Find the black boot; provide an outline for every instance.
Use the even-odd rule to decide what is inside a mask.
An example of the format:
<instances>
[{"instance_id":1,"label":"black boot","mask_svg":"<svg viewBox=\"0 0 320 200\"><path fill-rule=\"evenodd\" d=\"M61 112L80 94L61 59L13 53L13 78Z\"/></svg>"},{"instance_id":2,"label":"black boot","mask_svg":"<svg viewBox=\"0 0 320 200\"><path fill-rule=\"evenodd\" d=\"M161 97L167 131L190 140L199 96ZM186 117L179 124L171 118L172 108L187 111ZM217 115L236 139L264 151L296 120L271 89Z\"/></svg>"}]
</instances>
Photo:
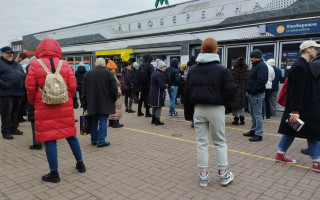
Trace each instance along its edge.
<instances>
[{"instance_id":1,"label":"black boot","mask_svg":"<svg viewBox=\"0 0 320 200\"><path fill-rule=\"evenodd\" d=\"M149 108L146 108L146 112L145 117L152 117L151 113L150 112Z\"/></svg>"},{"instance_id":2,"label":"black boot","mask_svg":"<svg viewBox=\"0 0 320 200\"><path fill-rule=\"evenodd\" d=\"M307 155L309 155L309 149L307 148L305 149L301 149L301 153Z\"/></svg>"},{"instance_id":3,"label":"black boot","mask_svg":"<svg viewBox=\"0 0 320 200\"><path fill-rule=\"evenodd\" d=\"M29 148L31 150L41 150L42 148L42 144L33 144L35 145L30 145Z\"/></svg>"},{"instance_id":4,"label":"black boot","mask_svg":"<svg viewBox=\"0 0 320 200\"><path fill-rule=\"evenodd\" d=\"M135 113L135 111L130 108L129 107L127 112L130 113Z\"/></svg>"},{"instance_id":5,"label":"black boot","mask_svg":"<svg viewBox=\"0 0 320 200\"><path fill-rule=\"evenodd\" d=\"M144 112L143 114L141 110L142 108L142 102L139 102L138 105L138 111L137 116L143 116L144 114Z\"/></svg>"},{"instance_id":6,"label":"black boot","mask_svg":"<svg viewBox=\"0 0 320 200\"><path fill-rule=\"evenodd\" d=\"M80 173L84 173L86 170L85 166L83 162L84 161L80 161L76 163L76 168Z\"/></svg>"},{"instance_id":7,"label":"black boot","mask_svg":"<svg viewBox=\"0 0 320 200\"><path fill-rule=\"evenodd\" d=\"M253 137L248 140L252 142L261 141L262 140L262 136L254 135Z\"/></svg>"},{"instance_id":8,"label":"black boot","mask_svg":"<svg viewBox=\"0 0 320 200\"><path fill-rule=\"evenodd\" d=\"M156 120L156 117L154 116L152 116L152 119L151 124L155 124Z\"/></svg>"},{"instance_id":9,"label":"black boot","mask_svg":"<svg viewBox=\"0 0 320 200\"><path fill-rule=\"evenodd\" d=\"M59 174L57 170L53 170L55 171L50 171L50 173L48 173L42 176L42 181L56 183L60 182L60 179Z\"/></svg>"},{"instance_id":10,"label":"black boot","mask_svg":"<svg viewBox=\"0 0 320 200\"><path fill-rule=\"evenodd\" d=\"M235 115L234 120L232 123L234 125L239 125L239 118L240 117L236 116Z\"/></svg>"},{"instance_id":11,"label":"black boot","mask_svg":"<svg viewBox=\"0 0 320 200\"><path fill-rule=\"evenodd\" d=\"M12 135L23 135L23 132L18 129L17 129L13 131L12 130Z\"/></svg>"},{"instance_id":12,"label":"black boot","mask_svg":"<svg viewBox=\"0 0 320 200\"><path fill-rule=\"evenodd\" d=\"M240 116L240 125L245 125L245 120L244 122L245 118L245 117L241 115Z\"/></svg>"},{"instance_id":13,"label":"black boot","mask_svg":"<svg viewBox=\"0 0 320 200\"><path fill-rule=\"evenodd\" d=\"M6 139L14 139L14 138L11 133L1 133L3 134L3 138Z\"/></svg>"},{"instance_id":14,"label":"black boot","mask_svg":"<svg viewBox=\"0 0 320 200\"><path fill-rule=\"evenodd\" d=\"M109 122L108 126L113 126L114 120L109 120Z\"/></svg>"},{"instance_id":15,"label":"black boot","mask_svg":"<svg viewBox=\"0 0 320 200\"><path fill-rule=\"evenodd\" d=\"M155 124L156 126L160 125L164 125L164 123L160 121L160 118L155 118Z\"/></svg>"},{"instance_id":16,"label":"black boot","mask_svg":"<svg viewBox=\"0 0 320 200\"><path fill-rule=\"evenodd\" d=\"M119 120L114 120L113 123L112 128L119 128L123 127L123 124L121 124L120 125Z\"/></svg>"},{"instance_id":17,"label":"black boot","mask_svg":"<svg viewBox=\"0 0 320 200\"><path fill-rule=\"evenodd\" d=\"M249 132L245 133L243 133L243 137L244 136L252 137L255 136L255 131L251 130Z\"/></svg>"}]
</instances>

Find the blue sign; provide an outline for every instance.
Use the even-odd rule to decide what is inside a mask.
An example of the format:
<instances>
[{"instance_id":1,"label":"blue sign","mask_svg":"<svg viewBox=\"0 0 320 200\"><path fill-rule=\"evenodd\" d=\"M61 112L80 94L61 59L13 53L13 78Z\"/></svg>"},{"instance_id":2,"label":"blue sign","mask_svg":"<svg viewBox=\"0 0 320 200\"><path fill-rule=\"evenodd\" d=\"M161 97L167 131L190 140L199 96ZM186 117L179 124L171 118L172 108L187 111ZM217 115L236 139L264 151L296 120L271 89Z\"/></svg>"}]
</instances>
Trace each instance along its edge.
<instances>
[{"instance_id":1,"label":"blue sign","mask_svg":"<svg viewBox=\"0 0 320 200\"><path fill-rule=\"evenodd\" d=\"M311 33L320 32L320 20L312 20L310 21L303 21L287 23L268 25L267 24L266 30L267 32L272 34L276 36L286 35L295 34L302 34Z\"/></svg>"},{"instance_id":2,"label":"blue sign","mask_svg":"<svg viewBox=\"0 0 320 200\"><path fill-rule=\"evenodd\" d=\"M85 64L86 71L89 71L90 69L90 65L86 63ZM76 66L75 70L77 70L79 65L77 63Z\"/></svg>"}]
</instances>

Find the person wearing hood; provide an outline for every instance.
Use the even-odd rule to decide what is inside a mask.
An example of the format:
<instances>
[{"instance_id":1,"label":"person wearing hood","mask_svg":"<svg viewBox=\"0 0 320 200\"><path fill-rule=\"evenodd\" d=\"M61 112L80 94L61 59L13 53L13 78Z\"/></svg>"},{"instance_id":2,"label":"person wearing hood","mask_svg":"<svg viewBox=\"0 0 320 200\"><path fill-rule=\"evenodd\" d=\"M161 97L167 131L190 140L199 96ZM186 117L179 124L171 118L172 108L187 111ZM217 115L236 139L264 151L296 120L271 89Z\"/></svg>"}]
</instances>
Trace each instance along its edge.
<instances>
[{"instance_id":1,"label":"person wearing hood","mask_svg":"<svg viewBox=\"0 0 320 200\"><path fill-rule=\"evenodd\" d=\"M271 96L270 101L270 108L271 116L275 116L276 115L277 99L278 95L279 87L280 80L282 76L282 74L281 70L277 67L276 68L275 64L276 66L275 61L274 59L268 59L267 62L269 65L273 67L275 73L275 77L272 82Z\"/></svg>"},{"instance_id":2,"label":"person wearing hood","mask_svg":"<svg viewBox=\"0 0 320 200\"><path fill-rule=\"evenodd\" d=\"M76 80L74 75L72 69L66 61L62 61L60 73L66 84L67 88L68 98L67 102L55 105L50 105L43 102L42 97L42 92L39 90L44 87L47 75L47 73L44 67L51 72L54 67L57 71L58 63L61 63L62 53L59 43L55 39L46 38L41 41L36 50L35 56L39 59L31 62L29 67L25 85L27 90L29 102L35 107L34 117L35 121L35 130L36 142L45 142L47 159L49 164L50 172L42 176L42 181L56 183L60 181L58 170L57 140L62 139L67 139L68 143L77 162L75 168L81 173L85 172L86 170L83 160L79 142L76 136L76 130L73 106L73 96L76 91ZM44 63L45 67L39 63L40 59Z\"/></svg>"},{"instance_id":3,"label":"person wearing hood","mask_svg":"<svg viewBox=\"0 0 320 200\"><path fill-rule=\"evenodd\" d=\"M196 60L198 64L194 65L189 71L185 87L185 105L184 103L185 118L190 121L194 118L194 125L196 133L197 147L197 153L198 167L200 171L200 186L207 186L211 179L208 170L209 130L209 126L211 123L211 135L212 141L215 147L216 155L216 161L219 169L218 174L221 185L227 185L235 178L232 172L227 171L228 164L227 151L228 151L225 134L225 106L226 102L231 100L234 96L236 88L231 72L224 66L220 63L220 59L217 53L218 49L217 41L212 38L206 38L201 45L201 51Z\"/></svg>"},{"instance_id":4,"label":"person wearing hood","mask_svg":"<svg viewBox=\"0 0 320 200\"><path fill-rule=\"evenodd\" d=\"M152 107L152 119L151 124L160 125L164 125L164 123L160 121L161 113L161 109L164 105L165 99L165 89L169 87L168 86L164 81L163 73L166 69L166 64L162 61L161 60L157 62L157 67L155 71L153 71L151 81L150 95L150 99L149 103Z\"/></svg>"},{"instance_id":5,"label":"person wearing hood","mask_svg":"<svg viewBox=\"0 0 320 200\"><path fill-rule=\"evenodd\" d=\"M81 99L82 95L82 84L85 73L87 72L85 66L84 62L80 62L78 68L75 73L75 75L77 83L77 90L79 93L80 102L81 108L82 106L83 108Z\"/></svg>"},{"instance_id":6,"label":"person wearing hood","mask_svg":"<svg viewBox=\"0 0 320 200\"><path fill-rule=\"evenodd\" d=\"M265 95L265 86L268 80L268 68L266 64L262 58L262 52L257 49L250 52L250 59L253 66L249 73L246 88L247 95L250 108L250 112L252 120L251 128L249 132L243 134L243 136L250 137L249 141L254 142L262 140L263 130L263 114L262 112Z\"/></svg>"},{"instance_id":7,"label":"person wearing hood","mask_svg":"<svg viewBox=\"0 0 320 200\"><path fill-rule=\"evenodd\" d=\"M272 83L275 78L275 72L272 66L265 62L268 68L268 80L265 86L266 90L265 91L265 104L266 118L267 120L271 120L271 104L270 100L271 100L272 87ZM263 111L264 113L264 108ZM264 114L263 115L264 117Z\"/></svg>"},{"instance_id":8,"label":"person wearing hood","mask_svg":"<svg viewBox=\"0 0 320 200\"><path fill-rule=\"evenodd\" d=\"M144 60L140 67L139 68L138 75L139 83L141 90L141 94L138 105L138 111L137 116L141 116L145 115L142 112L142 105L144 102L144 106L146 110L145 117L152 117L151 112L150 114L149 97L149 93L151 82L151 76L154 69L153 65L151 64L152 60L152 56L150 54L146 54L143 58Z\"/></svg>"},{"instance_id":9,"label":"person wearing hood","mask_svg":"<svg viewBox=\"0 0 320 200\"><path fill-rule=\"evenodd\" d=\"M230 70L237 86L237 88L234 99L228 103L232 110L232 113L234 117L234 121L231 123L234 125L244 125L245 123L244 110L247 103L246 98L246 85L248 77L249 71L249 67L245 61L244 57L239 57L234 64L232 69ZM239 122L240 119L240 124Z\"/></svg>"},{"instance_id":10,"label":"person wearing hood","mask_svg":"<svg viewBox=\"0 0 320 200\"><path fill-rule=\"evenodd\" d=\"M170 82L167 84L169 84L168 93L170 97L170 103L169 116L178 116L178 112L175 111L175 103L178 90L178 86L180 85L179 64L179 60L177 58L173 58L172 60L171 58L170 67L167 69L170 70Z\"/></svg>"},{"instance_id":11,"label":"person wearing hood","mask_svg":"<svg viewBox=\"0 0 320 200\"><path fill-rule=\"evenodd\" d=\"M0 66L0 99L1 107L0 105L1 111L1 132L4 139L13 139L13 135L21 135L24 133L18 129L19 124L18 119L18 114L22 99L25 93L24 90L24 76L25 78L24 72L20 64L13 59L13 54L14 52L11 47L6 46L1 49Z\"/></svg>"}]
</instances>

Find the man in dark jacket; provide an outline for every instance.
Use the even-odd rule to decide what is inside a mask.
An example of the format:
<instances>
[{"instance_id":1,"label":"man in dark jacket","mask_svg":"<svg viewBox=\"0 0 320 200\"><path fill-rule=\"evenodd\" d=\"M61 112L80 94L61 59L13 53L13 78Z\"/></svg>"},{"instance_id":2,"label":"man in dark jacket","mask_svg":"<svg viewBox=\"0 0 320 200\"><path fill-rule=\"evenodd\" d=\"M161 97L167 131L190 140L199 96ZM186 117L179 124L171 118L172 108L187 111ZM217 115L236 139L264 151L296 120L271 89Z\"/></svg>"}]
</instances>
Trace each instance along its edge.
<instances>
[{"instance_id":1,"label":"man in dark jacket","mask_svg":"<svg viewBox=\"0 0 320 200\"><path fill-rule=\"evenodd\" d=\"M233 98L236 88L234 81L230 72L226 67L220 64L220 59L217 53L217 42L212 38L208 38L203 41L201 48L201 54L199 54L197 60L198 64L193 66L188 73L185 89L185 116L186 120L190 120L194 119L194 126L196 131L197 147L198 167L200 171L200 186L207 186L211 179L207 169L208 165L209 131L209 124L211 124L211 135L212 141L215 147L217 164L219 169L218 172L220 179L220 184L225 185L229 184L234 178L233 173L227 171L228 164L227 151L227 147L225 135L225 104Z\"/></svg>"},{"instance_id":2,"label":"man in dark jacket","mask_svg":"<svg viewBox=\"0 0 320 200\"><path fill-rule=\"evenodd\" d=\"M17 129L19 124L18 121L18 114L21 102L23 97L25 93L23 89L24 79L24 72L20 64L13 60L13 51L11 47L2 47L1 52L2 56L0 58L0 88L1 116L2 114L1 121L1 131L4 139L13 139L13 135L23 135L23 132Z\"/></svg>"},{"instance_id":3,"label":"man in dark jacket","mask_svg":"<svg viewBox=\"0 0 320 200\"><path fill-rule=\"evenodd\" d=\"M175 102L178 89L178 87L180 84L179 65L179 61L177 58L173 58L170 63L170 67L167 69L170 70L170 81L168 91L170 98L170 103L169 116L178 116L178 114L175 110Z\"/></svg>"},{"instance_id":4,"label":"man in dark jacket","mask_svg":"<svg viewBox=\"0 0 320 200\"><path fill-rule=\"evenodd\" d=\"M292 66L288 74L287 93L285 108L278 132L283 134L278 146L278 152L275 157L276 161L291 163L296 163L296 161L288 158L285 156L286 152L296 137L307 139L310 156L313 161L313 170L320 173L320 137L319 133L320 127L320 105L319 98L320 94L319 87L319 81L314 75L314 71L310 68L309 63L311 59L315 58L318 52L319 45L314 41L310 40L303 42L300 46L300 50L302 54L301 58L296 61ZM287 121L295 123L300 119L305 123L301 130L297 132L289 126Z\"/></svg>"},{"instance_id":5,"label":"man in dark jacket","mask_svg":"<svg viewBox=\"0 0 320 200\"><path fill-rule=\"evenodd\" d=\"M113 74L105 68L106 62L104 58L98 58L95 64L95 68L87 72L84 77L83 81L82 92L83 92L82 97L83 106L84 110L87 110L90 117L90 123L91 139L92 145L97 145L98 148L108 146L110 145L110 142L106 142L105 140L107 136L107 123L109 114L115 114L115 101L117 100L118 90L117 84ZM98 121L99 123L99 129L98 126Z\"/></svg>"},{"instance_id":6,"label":"man in dark jacket","mask_svg":"<svg viewBox=\"0 0 320 200\"><path fill-rule=\"evenodd\" d=\"M252 118L252 122L251 129L248 133L245 133L242 135L251 137L249 140L253 142L262 140L263 130L263 116L262 112L265 95L265 86L268 80L268 68L262 58L262 52L257 49L250 52L250 59L252 63L252 68L249 73L248 78L246 89L248 101L249 102L250 112Z\"/></svg>"},{"instance_id":7,"label":"man in dark jacket","mask_svg":"<svg viewBox=\"0 0 320 200\"><path fill-rule=\"evenodd\" d=\"M144 107L146 108L146 112L145 117L152 117L151 112L150 114L149 97L149 93L151 82L151 76L154 69L153 65L151 64L152 60L152 56L150 54L146 54L143 58L144 60L140 67L139 68L138 75L139 83L141 90L141 94L138 105L138 111L137 116L141 116L145 115L142 112L142 103L144 103Z\"/></svg>"}]
</instances>

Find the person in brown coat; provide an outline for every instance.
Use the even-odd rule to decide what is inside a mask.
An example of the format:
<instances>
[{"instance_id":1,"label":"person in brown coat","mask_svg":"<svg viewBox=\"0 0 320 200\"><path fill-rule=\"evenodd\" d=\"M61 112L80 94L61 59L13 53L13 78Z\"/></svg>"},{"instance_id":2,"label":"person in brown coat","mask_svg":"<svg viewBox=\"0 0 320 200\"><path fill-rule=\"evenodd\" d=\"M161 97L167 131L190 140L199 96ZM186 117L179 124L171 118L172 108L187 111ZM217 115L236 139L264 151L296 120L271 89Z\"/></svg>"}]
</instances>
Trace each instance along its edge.
<instances>
[{"instance_id":1,"label":"person in brown coat","mask_svg":"<svg viewBox=\"0 0 320 200\"><path fill-rule=\"evenodd\" d=\"M232 113L234 117L234 122L233 120L232 124L237 125L244 125L245 123L244 118L245 120L244 113L244 109L246 105L247 101L246 100L246 85L249 73L248 66L245 62L244 57L239 57L234 64L232 69L231 70L232 75L237 85L235 96L234 98L229 104L232 109ZM240 118L240 122L239 124L239 120Z\"/></svg>"},{"instance_id":2,"label":"person in brown coat","mask_svg":"<svg viewBox=\"0 0 320 200\"><path fill-rule=\"evenodd\" d=\"M121 99L122 91L121 93L120 83L117 77L114 75L114 77L117 83L118 91L118 97L115 103L115 107L116 111L115 114L113 114L109 115L109 125L107 126L111 126L113 128L119 128L123 127L123 124L120 124L119 121L121 119L122 115L121 110L122 106ZM115 74L117 67L116 69L116 65L113 61L109 60L108 59L107 69L111 71L114 74Z\"/></svg>"}]
</instances>

